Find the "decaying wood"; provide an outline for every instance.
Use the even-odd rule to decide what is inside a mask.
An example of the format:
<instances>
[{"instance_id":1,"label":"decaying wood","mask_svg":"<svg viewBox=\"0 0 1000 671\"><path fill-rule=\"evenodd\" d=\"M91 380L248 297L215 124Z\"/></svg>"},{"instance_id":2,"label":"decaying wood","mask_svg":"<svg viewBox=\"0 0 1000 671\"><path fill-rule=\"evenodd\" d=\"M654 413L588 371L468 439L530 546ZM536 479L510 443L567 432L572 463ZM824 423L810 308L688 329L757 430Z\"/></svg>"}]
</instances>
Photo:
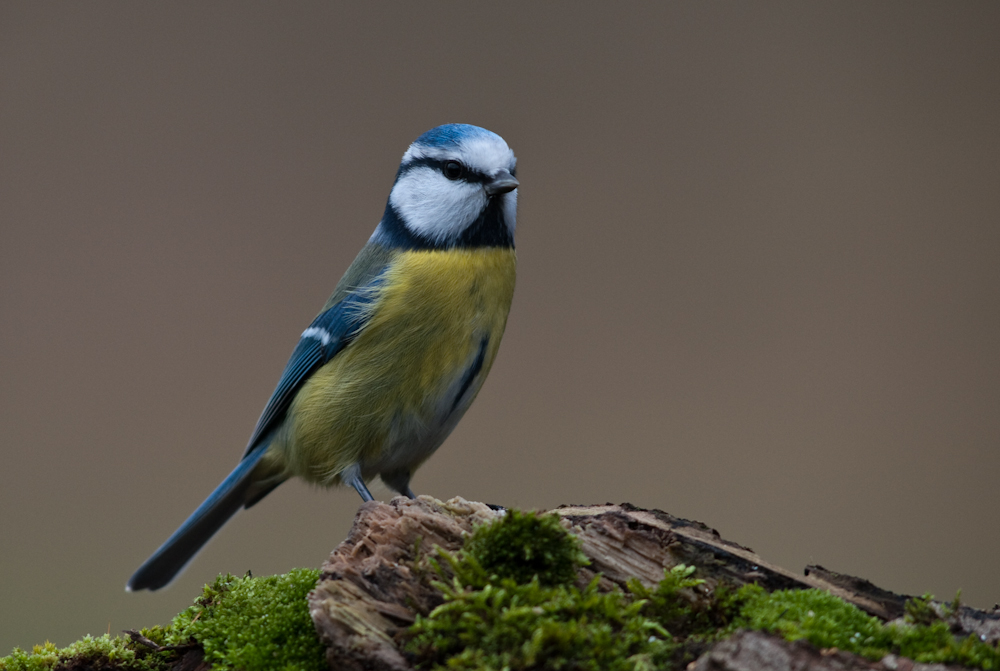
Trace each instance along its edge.
<instances>
[{"instance_id":1,"label":"decaying wood","mask_svg":"<svg viewBox=\"0 0 1000 671\"><path fill-rule=\"evenodd\" d=\"M905 602L913 597L884 590L863 579L830 571L820 566L809 566L801 576L763 560L750 549L721 538L716 531L700 523L676 518L661 511L640 509L627 504L609 506L562 507L553 511L571 522L583 544L584 553L592 560L590 568L620 583L631 574L650 584L662 579L662 570L681 564L697 566L699 576L712 588L722 579L736 585L756 583L771 591L778 589L816 588L824 589L884 621L889 621L903 617ZM936 602L934 606L940 616L946 616L954 633L960 636L977 635L982 641L1000 641L1000 609L984 611L964 606L949 617L944 603Z\"/></svg>"},{"instance_id":2,"label":"decaying wood","mask_svg":"<svg viewBox=\"0 0 1000 671\"><path fill-rule=\"evenodd\" d=\"M777 636L757 631L742 631L730 638L717 644L691 667L691 671L924 671L957 671L963 667L915 663L910 660L891 655L878 662L873 662L853 654L835 649L820 650L803 641L789 642Z\"/></svg>"},{"instance_id":3,"label":"decaying wood","mask_svg":"<svg viewBox=\"0 0 1000 671\"><path fill-rule=\"evenodd\" d=\"M414 500L397 497L389 503L370 502L362 505L348 538L338 546L324 565L319 583L309 597L310 611L333 668L402 671L412 668L398 646L401 634L419 614L427 614L442 601L425 563L436 547L452 552L462 546L462 537L480 523L495 519L499 514L487 506L458 498L443 502L424 496ZM800 576L764 561L749 548L722 539L716 531L700 523L676 518L660 511L610 504L601 506L566 506L553 510L578 537L591 564L580 572L581 583L601 572L604 586L623 585L632 576L651 586L662 580L665 570L680 564L696 566L707 591L722 581L735 585L757 583L768 589L822 588L884 620L900 618L907 597L876 588L869 582L813 566ZM773 637L747 634L725 647L722 642L697 663L705 668L770 668L744 664L748 655L759 653L765 637L777 656L779 647L792 660L804 644L791 645ZM974 633L991 642L1000 639L1000 611L986 612L964 607L949 621L957 635ZM865 660L825 656L820 669L877 668ZM789 668L812 668L789 661Z\"/></svg>"},{"instance_id":4,"label":"decaying wood","mask_svg":"<svg viewBox=\"0 0 1000 671\"><path fill-rule=\"evenodd\" d=\"M363 504L348 536L334 551L323 567L319 582L309 596L310 611L321 640L327 647L331 669L373 669L400 671L412 668L399 650L397 643L398 633L413 623L416 613L425 614L441 603L441 597L420 565L420 559L438 547L453 552L461 547L463 534L470 532L475 525L496 519L497 513L486 505L457 498L444 503L423 495L414 500L398 497L389 503L371 502Z\"/></svg>"},{"instance_id":5,"label":"decaying wood","mask_svg":"<svg viewBox=\"0 0 1000 671\"><path fill-rule=\"evenodd\" d=\"M855 594L864 594L867 599L878 602L887 614L882 619L890 620L902 617L906 600L913 597L902 596L880 588L864 579L831 571L821 566L810 565L805 568L806 575L814 578L825 585L834 585ZM950 606L936 601L932 605L938 615L949 622L953 631L960 635L974 634L984 641L1000 641L1000 606L996 606L990 611L984 611L961 605L956 612L951 612Z\"/></svg>"}]
</instances>

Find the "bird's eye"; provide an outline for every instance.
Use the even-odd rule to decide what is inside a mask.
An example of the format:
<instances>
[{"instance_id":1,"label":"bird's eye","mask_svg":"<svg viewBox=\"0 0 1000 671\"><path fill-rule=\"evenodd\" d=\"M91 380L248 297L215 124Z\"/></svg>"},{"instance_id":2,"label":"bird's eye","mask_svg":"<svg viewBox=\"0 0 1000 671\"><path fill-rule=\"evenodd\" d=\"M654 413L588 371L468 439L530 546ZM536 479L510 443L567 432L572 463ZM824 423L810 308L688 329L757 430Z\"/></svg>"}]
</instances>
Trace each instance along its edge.
<instances>
[{"instance_id":1,"label":"bird's eye","mask_svg":"<svg viewBox=\"0 0 1000 671\"><path fill-rule=\"evenodd\" d=\"M457 180L464 174L465 170L464 166L458 161L451 160L444 163L443 174L450 180Z\"/></svg>"}]
</instances>

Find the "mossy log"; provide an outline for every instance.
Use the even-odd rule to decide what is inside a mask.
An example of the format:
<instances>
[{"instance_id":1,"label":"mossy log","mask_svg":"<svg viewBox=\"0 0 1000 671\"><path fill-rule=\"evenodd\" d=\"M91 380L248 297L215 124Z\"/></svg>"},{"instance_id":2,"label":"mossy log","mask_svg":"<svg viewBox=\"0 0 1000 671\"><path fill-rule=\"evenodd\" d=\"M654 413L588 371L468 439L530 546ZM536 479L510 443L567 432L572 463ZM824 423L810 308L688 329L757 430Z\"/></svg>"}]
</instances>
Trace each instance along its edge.
<instances>
[{"instance_id":1,"label":"mossy log","mask_svg":"<svg viewBox=\"0 0 1000 671\"><path fill-rule=\"evenodd\" d=\"M959 663L975 668L1000 670L1000 607L989 612L895 594L857 578L811 565L800 575L765 562L749 548L724 540L708 526L629 505L563 506L551 512L560 518L504 511L458 498L445 502L422 497L362 504L350 533L320 570L299 568L281 576L249 577L220 576L169 626L127 632L130 638L86 637L62 650L49 643L0 659L0 671L209 671L211 667L249 669L289 668L409 671L416 659L426 668L445 663L467 669L512 665L518 668L548 668L549 660L580 662L583 668L686 668L690 671L939 671L963 668L912 661ZM469 532L502 517L502 523Z\"/></svg>"},{"instance_id":2,"label":"mossy log","mask_svg":"<svg viewBox=\"0 0 1000 671\"><path fill-rule=\"evenodd\" d=\"M321 640L327 647L331 668L400 671L413 669L399 645L407 627L443 601L433 583L437 576L430 566L438 548L452 553L461 547L464 535L477 525L503 514L483 504L458 498L445 502L422 496L414 500L395 498L390 503L370 502L363 505L349 534L323 566L321 578L309 598L310 612ZM578 583L584 585L600 573L604 588L623 587L629 578L636 578L651 588L663 578L664 570L682 564L696 567L708 595L720 581L736 587L753 582L768 590L822 588L886 622L902 617L908 597L883 590L863 580L810 565L801 576L766 562L748 548L721 538L716 531L701 523L676 518L661 511L609 504L600 506L564 506L554 510L579 539L591 565L579 570ZM791 643L765 633L747 632L717 644L697 661L696 669L920 669L908 660L874 662L842 652L819 651L803 642ZM985 612L962 606L952 613L941 604L935 604L956 635L974 634L984 641L1000 641L1000 611Z\"/></svg>"}]
</instances>

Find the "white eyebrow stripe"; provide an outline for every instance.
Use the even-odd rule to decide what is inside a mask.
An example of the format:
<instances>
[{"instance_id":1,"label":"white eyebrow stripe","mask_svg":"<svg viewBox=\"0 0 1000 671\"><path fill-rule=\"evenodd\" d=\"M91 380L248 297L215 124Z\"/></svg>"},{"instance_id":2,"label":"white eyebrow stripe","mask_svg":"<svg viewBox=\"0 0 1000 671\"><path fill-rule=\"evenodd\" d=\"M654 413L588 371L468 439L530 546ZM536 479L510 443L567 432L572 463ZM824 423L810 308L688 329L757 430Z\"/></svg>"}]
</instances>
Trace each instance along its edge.
<instances>
[{"instance_id":1,"label":"white eyebrow stripe","mask_svg":"<svg viewBox=\"0 0 1000 671\"><path fill-rule=\"evenodd\" d=\"M488 174L493 174L502 167L512 171L515 164L514 154L499 136L484 136L465 139L456 145L441 146L411 145L403 157L403 164L423 158L442 160L457 159L476 170Z\"/></svg>"},{"instance_id":2,"label":"white eyebrow stripe","mask_svg":"<svg viewBox=\"0 0 1000 671\"><path fill-rule=\"evenodd\" d=\"M326 329L314 326L308 328L302 333L301 338L312 338L318 340L325 348L332 340L332 336Z\"/></svg>"}]
</instances>

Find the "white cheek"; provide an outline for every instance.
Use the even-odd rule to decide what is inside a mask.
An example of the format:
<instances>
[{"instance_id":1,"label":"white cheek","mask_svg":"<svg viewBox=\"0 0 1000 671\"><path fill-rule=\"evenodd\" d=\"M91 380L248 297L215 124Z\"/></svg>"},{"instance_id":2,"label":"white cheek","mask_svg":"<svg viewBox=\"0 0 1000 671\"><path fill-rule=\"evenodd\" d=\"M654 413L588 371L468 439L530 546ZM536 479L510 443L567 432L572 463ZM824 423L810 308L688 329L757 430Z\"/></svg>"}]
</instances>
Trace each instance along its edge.
<instances>
[{"instance_id":1,"label":"white cheek","mask_svg":"<svg viewBox=\"0 0 1000 671\"><path fill-rule=\"evenodd\" d=\"M485 206L487 197L481 186L460 181L447 180L439 171L426 167L419 167L406 172L394 186L390 195L390 203L406 224L412 231L430 240L439 241L456 237L476 219Z\"/></svg>"}]
</instances>

